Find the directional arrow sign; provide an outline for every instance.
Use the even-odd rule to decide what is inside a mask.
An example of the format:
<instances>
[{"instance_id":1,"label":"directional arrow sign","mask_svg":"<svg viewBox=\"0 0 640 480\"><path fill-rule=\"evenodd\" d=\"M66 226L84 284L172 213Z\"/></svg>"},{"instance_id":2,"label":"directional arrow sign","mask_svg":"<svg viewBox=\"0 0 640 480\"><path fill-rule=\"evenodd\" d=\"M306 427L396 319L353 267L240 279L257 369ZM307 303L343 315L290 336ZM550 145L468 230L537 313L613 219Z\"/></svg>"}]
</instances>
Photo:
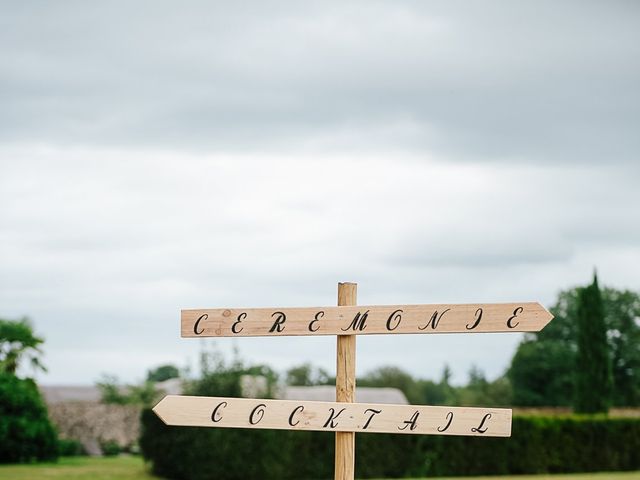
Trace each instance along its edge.
<instances>
[{"instance_id":1,"label":"directional arrow sign","mask_svg":"<svg viewBox=\"0 0 640 480\"><path fill-rule=\"evenodd\" d=\"M529 332L540 331L553 317L543 306L535 302L520 303L488 304L455 304L323 307L311 308L244 308L188 309L181 312L181 337L269 336L300 335L402 334L417 333L469 333L492 332Z\"/></svg>"},{"instance_id":2,"label":"directional arrow sign","mask_svg":"<svg viewBox=\"0 0 640 480\"><path fill-rule=\"evenodd\" d=\"M456 407L371 404L305 401L185 396L168 395L152 409L166 425L235 428L245 428L386 433L509 437L511 433L511 422L512 414L511 409Z\"/></svg>"}]
</instances>

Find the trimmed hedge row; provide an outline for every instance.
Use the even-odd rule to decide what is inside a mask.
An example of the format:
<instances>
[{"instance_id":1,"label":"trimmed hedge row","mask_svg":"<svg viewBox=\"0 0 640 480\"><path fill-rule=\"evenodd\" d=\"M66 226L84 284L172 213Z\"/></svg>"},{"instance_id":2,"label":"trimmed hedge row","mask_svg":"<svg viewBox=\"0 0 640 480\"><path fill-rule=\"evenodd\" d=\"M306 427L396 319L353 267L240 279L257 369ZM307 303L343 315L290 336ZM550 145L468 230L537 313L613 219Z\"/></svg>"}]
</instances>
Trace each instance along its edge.
<instances>
[{"instance_id":1,"label":"trimmed hedge row","mask_svg":"<svg viewBox=\"0 0 640 480\"><path fill-rule=\"evenodd\" d=\"M356 444L356 473L359 478L376 478L430 476L558 473L635 470L640 469L640 418L572 417L514 417L513 422L513 435L510 439L493 438L367 434L358 434ZM143 431L140 444L144 457L152 462L154 474L177 480L201 480L213 478L242 479L316 479L333 478L333 458L334 436L324 432L304 432L167 427L149 409L142 413Z\"/></svg>"}]
</instances>

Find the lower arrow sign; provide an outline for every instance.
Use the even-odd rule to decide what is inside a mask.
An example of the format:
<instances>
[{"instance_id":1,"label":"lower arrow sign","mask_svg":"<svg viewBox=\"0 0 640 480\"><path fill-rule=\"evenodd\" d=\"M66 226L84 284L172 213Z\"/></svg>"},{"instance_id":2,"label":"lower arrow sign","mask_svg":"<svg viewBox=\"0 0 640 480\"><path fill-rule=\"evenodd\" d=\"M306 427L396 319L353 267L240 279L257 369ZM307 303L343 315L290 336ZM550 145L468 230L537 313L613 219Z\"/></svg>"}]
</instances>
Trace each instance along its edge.
<instances>
[{"instance_id":1,"label":"lower arrow sign","mask_svg":"<svg viewBox=\"0 0 640 480\"><path fill-rule=\"evenodd\" d=\"M511 433L511 423L512 413L510 409L461 407L396 405L256 399L218 397L182 396L168 395L152 409L166 425L235 428L247 428L386 433L509 437Z\"/></svg>"}]
</instances>

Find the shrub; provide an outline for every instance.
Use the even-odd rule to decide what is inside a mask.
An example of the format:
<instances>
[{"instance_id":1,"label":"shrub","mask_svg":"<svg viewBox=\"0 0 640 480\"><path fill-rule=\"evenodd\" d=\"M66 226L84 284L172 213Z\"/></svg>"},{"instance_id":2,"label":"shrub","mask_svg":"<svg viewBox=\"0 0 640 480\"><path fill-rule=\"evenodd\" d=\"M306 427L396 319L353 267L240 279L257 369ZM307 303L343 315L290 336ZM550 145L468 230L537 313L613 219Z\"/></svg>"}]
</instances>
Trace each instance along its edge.
<instances>
[{"instance_id":1,"label":"shrub","mask_svg":"<svg viewBox=\"0 0 640 480\"><path fill-rule=\"evenodd\" d=\"M118 444L118 443L112 440L108 440L100 442L100 445L103 455L108 457L111 456L117 456L122 452L122 448Z\"/></svg>"},{"instance_id":2,"label":"shrub","mask_svg":"<svg viewBox=\"0 0 640 480\"><path fill-rule=\"evenodd\" d=\"M151 410L145 410L142 414L142 434L140 440L140 447L144 456L153 462L152 468L154 473L167 478L197 480L215 478L223 478L231 480L286 478L285 470L290 462L290 448L292 444L286 432L266 430L247 430L204 428L177 428L165 426ZM217 359L213 371L206 369L202 379L191 385L189 393L195 395L240 396L240 377L246 374L260 374L268 378L273 378L272 371L260 366L246 367L238 361L229 366Z\"/></svg>"},{"instance_id":3,"label":"shrub","mask_svg":"<svg viewBox=\"0 0 640 480\"><path fill-rule=\"evenodd\" d=\"M629 470L640 470L640 418L570 417L515 417L513 421L513 436L509 438L492 438L371 434L358 434L356 441L356 472L359 478L381 478L435 476L557 473ZM154 473L175 480L198 480L207 478L250 479L325 479L333 477L334 435L324 432L304 432L201 428L167 427L149 409L142 414L143 434L141 445L145 457L153 461Z\"/></svg>"},{"instance_id":4,"label":"shrub","mask_svg":"<svg viewBox=\"0 0 640 480\"><path fill-rule=\"evenodd\" d=\"M0 373L0 463L13 463L30 462L36 460L52 460L58 457L58 447L56 433L48 417L46 408L36 384L30 379L20 379L10 373Z\"/></svg>"},{"instance_id":5,"label":"shrub","mask_svg":"<svg viewBox=\"0 0 640 480\"><path fill-rule=\"evenodd\" d=\"M85 456L87 453L79 440L72 439L58 438L58 456Z\"/></svg>"},{"instance_id":6,"label":"shrub","mask_svg":"<svg viewBox=\"0 0 640 480\"><path fill-rule=\"evenodd\" d=\"M630 418L582 417L577 416L559 417L514 417L512 438L442 437L429 437L425 444L425 454L429 452L430 462L417 473L421 475L487 475L510 474L566 473L600 471L614 471L637 470L640 466L640 419Z\"/></svg>"}]
</instances>

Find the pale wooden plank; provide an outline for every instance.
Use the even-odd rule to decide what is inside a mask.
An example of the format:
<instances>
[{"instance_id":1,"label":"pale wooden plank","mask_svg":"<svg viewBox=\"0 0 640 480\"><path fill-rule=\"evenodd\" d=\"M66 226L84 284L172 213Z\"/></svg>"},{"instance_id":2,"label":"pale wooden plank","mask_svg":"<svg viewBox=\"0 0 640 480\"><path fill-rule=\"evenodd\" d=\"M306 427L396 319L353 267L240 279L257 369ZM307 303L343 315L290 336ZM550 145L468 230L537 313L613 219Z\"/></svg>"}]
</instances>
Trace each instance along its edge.
<instances>
[{"instance_id":1,"label":"pale wooden plank","mask_svg":"<svg viewBox=\"0 0 640 480\"><path fill-rule=\"evenodd\" d=\"M553 317L543 306L535 302L517 303L402 305L378 306L350 306L303 308L238 308L186 309L181 311L181 337L274 336L327 335L469 333L504 332L533 332L541 330Z\"/></svg>"},{"instance_id":2,"label":"pale wooden plank","mask_svg":"<svg viewBox=\"0 0 640 480\"><path fill-rule=\"evenodd\" d=\"M356 335L337 335L336 402L355 403L355 393L356 377L355 373L356 351ZM353 480L355 476L355 432L335 432L335 459L334 480ZM357 302L357 283L338 283L338 306L355 306Z\"/></svg>"},{"instance_id":3,"label":"pale wooden plank","mask_svg":"<svg viewBox=\"0 0 640 480\"><path fill-rule=\"evenodd\" d=\"M463 407L397 405L255 399L216 397L180 396L168 395L152 409L168 425L231 428L243 428L305 430L336 432L356 432L501 437L509 437L511 433L511 415L511 409Z\"/></svg>"}]
</instances>

